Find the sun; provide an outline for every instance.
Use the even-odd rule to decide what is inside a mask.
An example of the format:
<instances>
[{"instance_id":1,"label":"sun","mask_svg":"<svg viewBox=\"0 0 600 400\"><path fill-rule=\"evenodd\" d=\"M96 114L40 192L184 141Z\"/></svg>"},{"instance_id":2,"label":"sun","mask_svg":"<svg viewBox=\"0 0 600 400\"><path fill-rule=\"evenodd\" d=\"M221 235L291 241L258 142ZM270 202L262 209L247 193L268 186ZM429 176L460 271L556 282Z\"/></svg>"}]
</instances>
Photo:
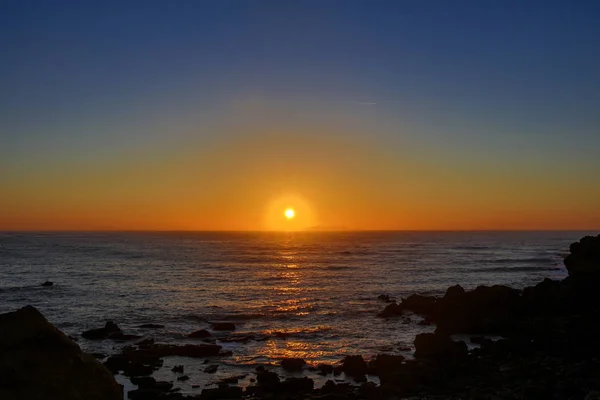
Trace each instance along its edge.
<instances>
[{"instance_id":1,"label":"sun","mask_svg":"<svg viewBox=\"0 0 600 400\"><path fill-rule=\"evenodd\" d=\"M286 218L290 220L294 218L295 217L295 213L294 209L290 208L289 208L285 210L284 214Z\"/></svg>"}]
</instances>

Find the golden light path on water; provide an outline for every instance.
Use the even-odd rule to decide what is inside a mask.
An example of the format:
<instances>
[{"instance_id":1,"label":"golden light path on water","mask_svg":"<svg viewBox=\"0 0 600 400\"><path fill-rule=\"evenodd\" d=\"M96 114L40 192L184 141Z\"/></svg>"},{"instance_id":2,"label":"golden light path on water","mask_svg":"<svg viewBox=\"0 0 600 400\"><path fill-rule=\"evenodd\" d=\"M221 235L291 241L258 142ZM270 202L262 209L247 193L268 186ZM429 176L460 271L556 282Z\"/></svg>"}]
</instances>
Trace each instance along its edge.
<instances>
[{"instance_id":1,"label":"golden light path on water","mask_svg":"<svg viewBox=\"0 0 600 400\"><path fill-rule=\"evenodd\" d=\"M297 262L299 253L291 241L284 244L282 249L277 254L284 263L281 264L282 270L278 271L273 282L278 282L269 288L275 295L274 299L267 301L265 305L274 309L276 313L290 315L294 318L302 318L314 312L315 306L307 295L308 289L303 285L301 272L302 266ZM252 358L266 358L272 360L279 360L284 358L321 359L325 357L334 355L325 343L312 340L303 340L294 338L299 335L311 336L315 333L330 331L334 328L325 324L320 324L316 326L292 329L288 328L274 328L263 331L268 337L273 337L285 340L267 340L256 352ZM237 361L249 361L244 357L237 357Z\"/></svg>"}]
</instances>

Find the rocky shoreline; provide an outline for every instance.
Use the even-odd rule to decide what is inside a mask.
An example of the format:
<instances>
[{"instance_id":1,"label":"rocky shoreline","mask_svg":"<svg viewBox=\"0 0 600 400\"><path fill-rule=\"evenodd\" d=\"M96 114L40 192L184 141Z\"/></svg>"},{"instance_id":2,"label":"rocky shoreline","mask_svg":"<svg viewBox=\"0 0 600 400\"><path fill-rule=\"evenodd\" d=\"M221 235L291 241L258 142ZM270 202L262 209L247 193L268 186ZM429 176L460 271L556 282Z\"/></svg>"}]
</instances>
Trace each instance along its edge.
<instances>
[{"instance_id":1,"label":"rocky shoreline","mask_svg":"<svg viewBox=\"0 0 600 400\"><path fill-rule=\"evenodd\" d=\"M296 372L299 376L282 379L274 372L260 366L249 378L251 384L244 388L237 386L239 376L220 382L218 388L204 389L198 396L185 396L173 389L173 382L159 381L150 376L163 365L163 358L172 356L202 358L211 369L211 361L228 354L219 345L210 343L210 332L204 330L191 333L189 337L208 341L197 344L168 345L124 334L117 325L109 322L103 327L84 332L82 336L92 340L134 341L118 354L110 356L102 364L80 351L78 346L50 324L30 305L15 312L0 315L0 399L122 399L124 394L109 373L126 375L137 388L126 395L132 399L374 399L419 398L436 399L600 399L600 321L600 300L596 293L600 285L600 236L585 237L570 246L570 254L563 260L570 275L561 281L546 279L534 286L519 290L499 285L478 287L468 292L458 285L450 287L442 297L412 295L398 303L383 294L380 299L390 303L380 313L380 318L397 318L414 313L423 316L425 322L436 325L435 332L416 335L414 359L405 359L402 355L381 354L368 361L359 356L348 356L335 365L321 364L309 367L302 359L282 359L282 369ZM308 370L327 378L326 384L317 389L313 380L301 374ZM470 334L469 346L454 335ZM367 376L378 376L380 385L367 381ZM353 383L335 381L339 376L350 377ZM234 330L232 325L218 326L212 330ZM183 380L187 377L181 367L177 380Z\"/></svg>"}]
</instances>

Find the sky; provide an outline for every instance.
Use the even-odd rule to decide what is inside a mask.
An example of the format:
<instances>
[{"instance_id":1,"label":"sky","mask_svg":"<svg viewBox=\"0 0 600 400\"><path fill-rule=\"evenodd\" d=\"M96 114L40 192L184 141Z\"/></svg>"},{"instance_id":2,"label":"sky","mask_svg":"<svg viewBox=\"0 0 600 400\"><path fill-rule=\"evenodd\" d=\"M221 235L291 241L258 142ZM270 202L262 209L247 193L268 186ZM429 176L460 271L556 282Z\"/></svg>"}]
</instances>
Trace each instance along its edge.
<instances>
[{"instance_id":1,"label":"sky","mask_svg":"<svg viewBox=\"0 0 600 400\"><path fill-rule=\"evenodd\" d=\"M600 229L600 2L591 1L434 1L337 0L84 1L7 0L0 3L0 230L239 230L356 229L391 230ZM297 216L289 221L283 214L287 208L294 208Z\"/></svg>"}]
</instances>

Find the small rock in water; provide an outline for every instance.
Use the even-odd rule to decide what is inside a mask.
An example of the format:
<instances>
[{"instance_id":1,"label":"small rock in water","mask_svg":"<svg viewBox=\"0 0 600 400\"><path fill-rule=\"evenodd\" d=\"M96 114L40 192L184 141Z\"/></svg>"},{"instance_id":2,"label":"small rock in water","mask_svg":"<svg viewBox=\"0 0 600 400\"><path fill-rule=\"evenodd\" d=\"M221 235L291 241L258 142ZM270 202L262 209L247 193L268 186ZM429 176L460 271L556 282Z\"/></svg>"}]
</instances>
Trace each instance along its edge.
<instances>
[{"instance_id":1,"label":"small rock in water","mask_svg":"<svg viewBox=\"0 0 600 400\"><path fill-rule=\"evenodd\" d=\"M49 287L54 285L55 284L51 281L46 281L40 285L44 287Z\"/></svg>"},{"instance_id":2,"label":"small rock in water","mask_svg":"<svg viewBox=\"0 0 600 400\"><path fill-rule=\"evenodd\" d=\"M382 294L378 296L378 300L388 303L394 302L394 301L390 296L385 294Z\"/></svg>"},{"instance_id":3,"label":"small rock in water","mask_svg":"<svg viewBox=\"0 0 600 400\"><path fill-rule=\"evenodd\" d=\"M170 370L173 372L178 373L182 373L184 372L184 368L183 365L176 365Z\"/></svg>"},{"instance_id":4,"label":"small rock in water","mask_svg":"<svg viewBox=\"0 0 600 400\"><path fill-rule=\"evenodd\" d=\"M113 321L108 321L103 328L92 329L83 332L82 335L84 338L92 340L102 340L114 335L116 336L123 335L121 330Z\"/></svg>"},{"instance_id":5,"label":"small rock in water","mask_svg":"<svg viewBox=\"0 0 600 400\"><path fill-rule=\"evenodd\" d=\"M235 324L228 322L215 322L217 323L212 323L212 329L216 331L231 331L236 329L236 328Z\"/></svg>"},{"instance_id":6,"label":"small rock in water","mask_svg":"<svg viewBox=\"0 0 600 400\"><path fill-rule=\"evenodd\" d=\"M216 373L217 369L218 369L218 365L211 365L207 367L204 370L205 373Z\"/></svg>"},{"instance_id":7,"label":"small rock in water","mask_svg":"<svg viewBox=\"0 0 600 400\"><path fill-rule=\"evenodd\" d=\"M203 329L190 333L188 336L188 338L206 338L212 336L210 332L204 329Z\"/></svg>"},{"instance_id":8,"label":"small rock in water","mask_svg":"<svg viewBox=\"0 0 600 400\"><path fill-rule=\"evenodd\" d=\"M304 359L298 358L286 358L281 361L281 365L283 369L290 371L299 370L301 370L306 363Z\"/></svg>"}]
</instances>

